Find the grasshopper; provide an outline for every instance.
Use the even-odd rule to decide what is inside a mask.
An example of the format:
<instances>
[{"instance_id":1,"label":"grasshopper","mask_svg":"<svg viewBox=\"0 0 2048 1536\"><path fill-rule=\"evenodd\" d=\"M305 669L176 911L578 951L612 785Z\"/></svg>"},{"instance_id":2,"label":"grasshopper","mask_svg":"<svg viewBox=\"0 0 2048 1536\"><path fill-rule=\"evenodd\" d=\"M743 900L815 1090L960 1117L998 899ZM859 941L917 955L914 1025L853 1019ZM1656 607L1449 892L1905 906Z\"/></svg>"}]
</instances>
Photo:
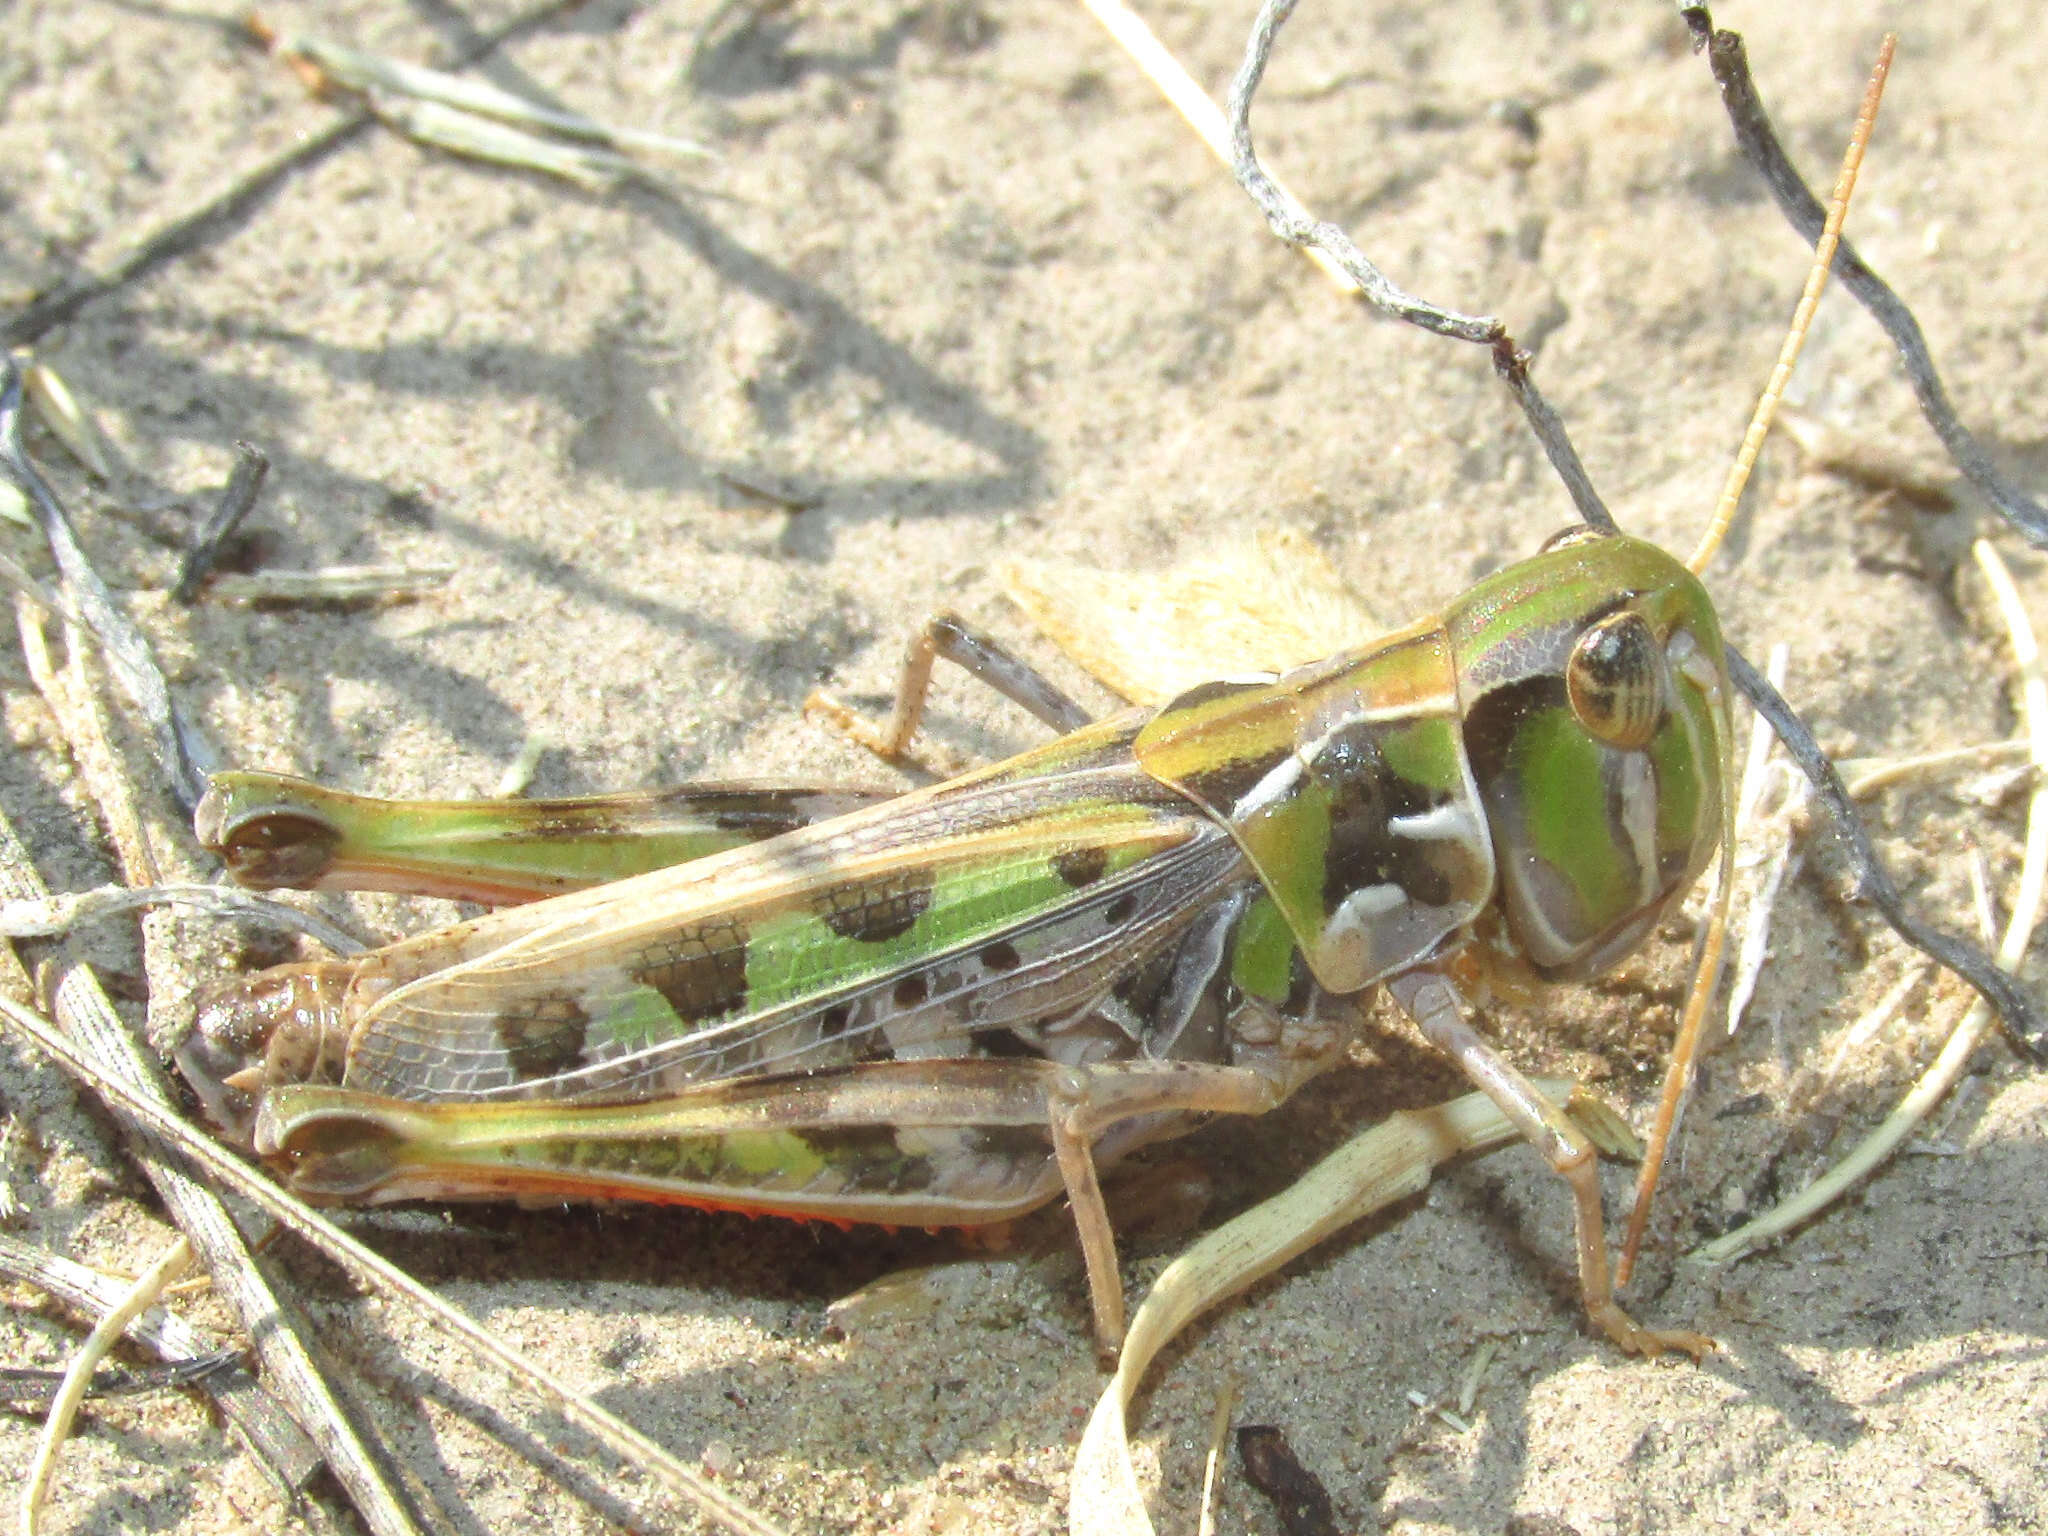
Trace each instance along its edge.
<instances>
[{"instance_id":1,"label":"grasshopper","mask_svg":"<svg viewBox=\"0 0 2048 1536\"><path fill-rule=\"evenodd\" d=\"M1486 1092L1572 1189L1587 1314L1619 1346L1646 1354L1711 1347L1699 1334L1642 1328L1613 1299L1592 1146L1480 1034L1463 999L1493 976L1559 980L1601 973L1637 949L1727 839L1731 694L1714 607L1690 570L1649 543L1576 529L1470 589L1442 613L1289 671L1210 682L922 791L852 807L803 793L701 789L652 808L675 866L504 910L349 959L285 966L234 982L205 998L178 1059L215 1121L316 1201L636 1199L843 1221L962 1227L1006 1221L1065 1193L1081 1236L1098 1339L1115 1346L1124 1301L1097 1166L1221 1113L1262 1114L1347 1055L1378 986ZM246 872L393 881L404 871L366 846L360 806L284 796L273 781L226 779L200 813L201 832ZM507 841L578 840L620 807L526 810ZM477 889L512 893L491 855Z\"/></svg>"}]
</instances>

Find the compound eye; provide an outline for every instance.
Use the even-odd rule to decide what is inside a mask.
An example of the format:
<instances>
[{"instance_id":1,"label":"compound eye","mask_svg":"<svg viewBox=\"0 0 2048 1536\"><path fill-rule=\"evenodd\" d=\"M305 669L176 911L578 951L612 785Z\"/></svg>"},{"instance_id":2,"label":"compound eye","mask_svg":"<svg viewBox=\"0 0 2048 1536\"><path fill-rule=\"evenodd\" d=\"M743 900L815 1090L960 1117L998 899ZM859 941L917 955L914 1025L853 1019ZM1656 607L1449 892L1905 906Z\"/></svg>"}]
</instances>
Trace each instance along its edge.
<instances>
[{"instance_id":1,"label":"compound eye","mask_svg":"<svg viewBox=\"0 0 2048 1536\"><path fill-rule=\"evenodd\" d=\"M1567 694L1575 719L1600 741L1619 750L1642 750L1653 740L1664 706L1663 666L1657 639L1648 622L1639 613L1625 611L1612 614L1589 627L1577 640L1566 665Z\"/></svg>"},{"instance_id":2,"label":"compound eye","mask_svg":"<svg viewBox=\"0 0 2048 1536\"><path fill-rule=\"evenodd\" d=\"M1610 537L1606 532L1585 524L1576 524L1562 530L1546 539L1540 548L1539 553L1547 554L1557 550L1595 542Z\"/></svg>"}]
</instances>

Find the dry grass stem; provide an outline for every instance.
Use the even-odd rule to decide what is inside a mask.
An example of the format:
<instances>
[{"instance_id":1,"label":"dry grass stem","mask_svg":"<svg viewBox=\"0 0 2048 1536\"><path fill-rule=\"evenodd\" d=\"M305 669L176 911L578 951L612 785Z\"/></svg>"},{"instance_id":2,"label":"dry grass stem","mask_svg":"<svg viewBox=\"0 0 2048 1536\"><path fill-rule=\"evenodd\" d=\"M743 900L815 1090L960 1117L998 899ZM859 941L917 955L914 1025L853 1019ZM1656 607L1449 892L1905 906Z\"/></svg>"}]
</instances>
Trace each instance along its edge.
<instances>
[{"instance_id":1,"label":"dry grass stem","mask_svg":"<svg viewBox=\"0 0 2048 1536\"><path fill-rule=\"evenodd\" d=\"M1805 780L1775 769L1776 738L1759 719L1752 717L1751 737L1737 804L1738 872L1753 872L1743 882L1744 923L1731 976L1725 1016L1727 1035L1732 1038L1740 1027L1768 955L1769 934L1777 897L1802 862L1794 844L1807 798ZM1780 642L1768 650L1765 675L1781 691L1788 671L1789 648ZM1774 806L1767 803L1774 784L1779 796Z\"/></svg>"},{"instance_id":2,"label":"dry grass stem","mask_svg":"<svg viewBox=\"0 0 2048 1536\"><path fill-rule=\"evenodd\" d=\"M60 1450L97 1367L128 1327L159 1299L165 1287L190 1265L193 1249L183 1235L176 1237L111 1310L106 1313L78 1348L51 1403L30 1470L19 1499L19 1528L23 1536L37 1536L41 1510L53 1479Z\"/></svg>"},{"instance_id":3,"label":"dry grass stem","mask_svg":"<svg viewBox=\"0 0 2048 1536\"><path fill-rule=\"evenodd\" d=\"M458 570L453 564L414 566L384 565L339 566L307 571L267 570L216 575L204 587L208 598L235 604L348 603L413 599L447 586Z\"/></svg>"},{"instance_id":4,"label":"dry grass stem","mask_svg":"<svg viewBox=\"0 0 2048 1536\"><path fill-rule=\"evenodd\" d=\"M274 930L305 934L339 955L357 953L367 947L365 941L324 918L271 897L223 886L191 884L173 884L141 887L101 886L82 892L55 894L43 899L0 900L0 938L14 939L58 937L85 923L157 907L180 906L228 919L256 923Z\"/></svg>"},{"instance_id":5,"label":"dry grass stem","mask_svg":"<svg viewBox=\"0 0 2048 1536\"><path fill-rule=\"evenodd\" d=\"M613 151L544 138L512 126L435 103L373 92L366 99L377 120L422 144L468 158L557 177L594 194L604 195L643 172L635 162Z\"/></svg>"},{"instance_id":6,"label":"dry grass stem","mask_svg":"<svg viewBox=\"0 0 2048 1536\"><path fill-rule=\"evenodd\" d=\"M1733 518L1796 362L1826 284L1893 60L1898 36L1888 32L1883 38L1839 172L1802 293L1769 380L1759 400L1726 481L1709 528L1687 564L1696 572L1702 571L1719 546Z\"/></svg>"},{"instance_id":7,"label":"dry grass stem","mask_svg":"<svg viewBox=\"0 0 2048 1536\"><path fill-rule=\"evenodd\" d=\"M411 98L448 114L495 120L522 129L542 130L570 140L653 151L691 159L717 159L716 153L701 143L655 132L611 125L575 112L550 106L499 87L490 82L400 61L313 37L294 36L278 44L279 53L309 60L331 79L352 90L366 94L384 93Z\"/></svg>"},{"instance_id":8,"label":"dry grass stem","mask_svg":"<svg viewBox=\"0 0 2048 1536\"><path fill-rule=\"evenodd\" d=\"M72 1421L98 1367L132 1322L154 1306L166 1287L193 1261L193 1246L181 1236L173 1239L157 1262L139 1274L125 1296L91 1330L77 1349L51 1402L29 1471L29 1477L20 1492L20 1536L36 1536L51 1481L57 1474L57 1455L72 1432Z\"/></svg>"},{"instance_id":9,"label":"dry grass stem","mask_svg":"<svg viewBox=\"0 0 2048 1536\"><path fill-rule=\"evenodd\" d=\"M45 426L92 475L104 483L113 477L103 433L64 378L51 365L35 360L24 367L24 379L27 396Z\"/></svg>"},{"instance_id":10,"label":"dry grass stem","mask_svg":"<svg viewBox=\"0 0 2048 1536\"><path fill-rule=\"evenodd\" d=\"M1130 1320L1113 1378L1096 1405L1076 1456L1069 1503L1072 1536L1152 1536L1130 1451L1125 1415L1150 1364L1189 1321L1263 1278L1350 1223L1423 1189L1440 1161L1514 1140L1517 1133L1485 1094L1473 1093L1430 1110L1398 1112L1351 1139L1284 1190L1196 1241L1161 1273ZM1597 1146L1608 1152L1633 1148L1633 1138L1613 1113L1569 1082L1539 1079L1535 1086L1565 1107Z\"/></svg>"}]
</instances>

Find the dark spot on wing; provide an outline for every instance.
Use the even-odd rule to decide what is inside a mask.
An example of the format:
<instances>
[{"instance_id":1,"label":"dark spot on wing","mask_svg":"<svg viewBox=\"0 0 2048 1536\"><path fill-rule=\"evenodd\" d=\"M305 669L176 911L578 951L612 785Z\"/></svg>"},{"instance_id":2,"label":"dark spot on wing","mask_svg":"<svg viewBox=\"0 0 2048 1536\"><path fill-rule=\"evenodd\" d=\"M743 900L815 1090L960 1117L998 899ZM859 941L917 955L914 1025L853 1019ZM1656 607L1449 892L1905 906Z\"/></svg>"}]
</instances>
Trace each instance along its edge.
<instances>
[{"instance_id":1,"label":"dark spot on wing","mask_svg":"<svg viewBox=\"0 0 2048 1536\"><path fill-rule=\"evenodd\" d=\"M537 998L528 1011L517 1015L502 1014L495 1020L495 1032L516 1082L525 1083L559 1076L582 1065L589 1015L572 995L558 993Z\"/></svg>"},{"instance_id":2,"label":"dark spot on wing","mask_svg":"<svg viewBox=\"0 0 2048 1536\"><path fill-rule=\"evenodd\" d=\"M979 959L986 968L999 973L1014 970L1021 962L1021 957L1015 946L1005 941L997 941L983 947L979 952Z\"/></svg>"},{"instance_id":3,"label":"dark spot on wing","mask_svg":"<svg viewBox=\"0 0 2048 1536\"><path fill-rule=\"evenodd\" d=\"M915 1008L923 1004L929 996L929 985L924 975L910 975L897 982L892 995L896 1006L905 1009Z\"/></svg>"},{"instance_id":4,"label":"dark spot on wing","mask_svg":"<svg viewBox=\"0 0 2048 1536\"><path fill-rule=\"evenodd\" d=\"M1128 892L1115 898L1104 910L1104 919L1109 926L1119 926L1128 921L1136 909L1137 901L1134 894Z\"/></svg>"},{"instance_id":5,"label":"dark spot on wing","mask_svg":"<svg viewBox=\"0 0 2048 1536\"><path fill-rule=\"evenodd\" d=\"M1055 855L1051 862L1056 873L1073 888L1081 889L1100 879L1107 869L1108 853L1102 847L1088 846L1066 851Z\"/></svg>"},{"instance_id":6,"label":"dark spot on wing","mask_svg":"<svg viewBox=\"0 0 2048 1536\"><path fill-rule=\"evenodd\" d=\"M747 987L745 934L739 923L707 921L643 948L638 965L629 971L634 979L656 990L687 1025L722 1018L738 1010L745 1003Z\"/></svg>"},{"instance_id":7,"label":"dark spot on wing","mask_svg":"<svg viewBox=\"0 0 2048 1536\"><path fill-rule=\"evenodd\" d=\"M805 1054L822 1061L852 1060L857 1062L893 1059L894 1050L885 1030L869 1025L875 1010L874 1000L857 1007L853 1001L838 1002L822 1007L816 1015L815 1030L816 1046Z\"/></svg>"},{"instance_id":8,"label":"dark spot on wing","mask_svg":"<svg viewBox=\"0 0 2048 1536\"><path fill-rule=\"evenodd\" d=\"M929 908L933 892L929 873L920 869L893 873L884 877L829 886L812 897L812 907L824 923L840 938L878 944L898 938L907 933Z\"/></svg>"}]
</instances>

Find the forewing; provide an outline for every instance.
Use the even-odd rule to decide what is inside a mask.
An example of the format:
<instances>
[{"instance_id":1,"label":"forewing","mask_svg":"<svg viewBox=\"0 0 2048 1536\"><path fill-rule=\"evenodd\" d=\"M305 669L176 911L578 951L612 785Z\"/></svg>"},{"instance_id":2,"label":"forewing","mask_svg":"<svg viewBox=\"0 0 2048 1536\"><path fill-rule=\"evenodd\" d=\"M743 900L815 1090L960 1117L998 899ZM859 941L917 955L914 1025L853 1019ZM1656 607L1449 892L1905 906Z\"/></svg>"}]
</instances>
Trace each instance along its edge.
<instances>
[{"instance_id":1,"label":"forewing","mask_svg":"<svg viewBox=\"0 0 2048 1536\"><path fill-rule=\"evenodd\" d=\"M524 1098L610 1100L670 1092L709 1080L772 1072L811 1071L864 1061L972 1054L977 1036L1081 1010L1174 934L1241 861L1227 834L1198 809L1136 769L1121 750L1077 763L1070 748L1050 772L1020 773L1015 766L643 879L484 920L451 963L407 981L402 958L381 984L399 983L365 1009L347 1051L346 1086L402 1098Z\"/></svg>"}]
</instances>

